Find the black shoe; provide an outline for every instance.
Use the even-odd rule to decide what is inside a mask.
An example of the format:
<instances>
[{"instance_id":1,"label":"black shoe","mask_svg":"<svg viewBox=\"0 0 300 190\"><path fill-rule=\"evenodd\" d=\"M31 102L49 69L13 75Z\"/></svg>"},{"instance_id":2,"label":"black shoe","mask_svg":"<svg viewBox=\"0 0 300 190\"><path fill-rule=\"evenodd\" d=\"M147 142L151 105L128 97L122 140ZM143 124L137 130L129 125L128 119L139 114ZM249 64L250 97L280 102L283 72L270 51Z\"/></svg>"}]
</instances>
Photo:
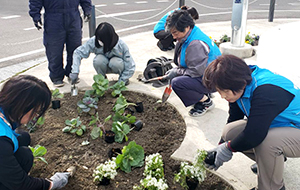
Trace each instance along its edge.
<instances>
[{"instance_id":1,"label":"black shoe","mask_svg":"<svg viewBox=\"0 0 300 190\"><path fill-rule=\"evenodd\" d=\"M60 87L64 86L64 82L61 80L56 80L58 81L54 81L53 84L55 87Z\"/></svg>"},{"instance_id":2,"label":"black shoe","mask_svg":"<svg viewBox=\"0 0 300 190\"><path fill-rule=\"evenodd\" d=\"M278 190L285 190L285 186L284 186L280 189ZM257 190L257 188L255 187L251 189L249 190Z\"/></svg>"},{"instance_id":3,"label":"black shoe","mask_svg":"<svg viewBox=\"0 0 300 190\"><path fill-rule=\"evenodd\" d=\"M157 46L161 49L159 50L166 51L169 49L163 47L163 46L159 40L157 44Z\"/></svg>"},{"instance_id":4,"label":"black shoe","mask_svg":"<svg viewBox=\"0 0 300 190\"><path fill-rule=\"evenodd\" d=\"M215 105L211 99L209 97L209 99L203 102L199 102L194 105L194 109L193 107L189 112L189 115L193 117L198 117L203 115L209 110L213 109L215 106Z\"/></svg>"}]
</instances>

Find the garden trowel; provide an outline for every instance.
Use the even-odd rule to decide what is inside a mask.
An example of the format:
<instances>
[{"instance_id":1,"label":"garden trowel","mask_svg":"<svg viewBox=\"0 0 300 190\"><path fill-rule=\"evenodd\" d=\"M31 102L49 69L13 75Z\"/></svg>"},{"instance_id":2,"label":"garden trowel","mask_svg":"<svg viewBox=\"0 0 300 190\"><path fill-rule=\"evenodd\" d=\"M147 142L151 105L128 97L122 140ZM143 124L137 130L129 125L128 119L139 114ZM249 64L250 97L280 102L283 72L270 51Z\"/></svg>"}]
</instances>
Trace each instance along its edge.
<instances>
[{"instance_id":1,"label":"garden trowel","mask_svg":"<svg viewBox=\"0 0 300 190\"><path fill-rule=\"evenodd\" d=\"M170 95L172 91L171 84L170 82L169 85L166 87L162 96L162 103L166 102Z\"/></svg>"},{"instance_id":2,"label":"garden trowel","mask_svg":"<svg viewBox=\"0 0 300 190\"><path fill-rule=\"evenodd\" d=\"M75 86L75 82L71 87L71 95L73 96L77 96L78 94L78 87Z\"/></svg>"}]
</instances>

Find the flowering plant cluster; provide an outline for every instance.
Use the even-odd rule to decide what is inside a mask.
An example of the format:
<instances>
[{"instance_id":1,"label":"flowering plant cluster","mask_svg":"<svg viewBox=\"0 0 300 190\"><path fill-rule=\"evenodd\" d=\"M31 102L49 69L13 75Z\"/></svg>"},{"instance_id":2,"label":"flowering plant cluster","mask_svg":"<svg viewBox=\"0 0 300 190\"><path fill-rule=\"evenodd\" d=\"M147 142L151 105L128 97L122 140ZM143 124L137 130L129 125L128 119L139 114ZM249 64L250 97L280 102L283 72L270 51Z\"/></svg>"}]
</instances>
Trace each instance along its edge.
<instances>
[{"instance_id":1,"label":"flowering plant cluster","mask_svg":"<svg viewBox=\"0 0 300 190\"><path fill-rule=\"evenodd\" d=\"M199 182L199 183L203 182L206 177L206 171L204 163L204 160L207 154L207 152L203 150L198 150L196 155L195 155L193 163L191 164L187 162L181 162L180 170L179 173L175 174L174 181L180 183L181 186L187 189L188 189L187 183L186 182L187 178L195 180Z\"/></svg>"},{"instance_id":2,"label":"flowering plant cluster","mask_svg":"<svg viewBox=\"0 0 300 190\"><path fill-rule=\"evenodd\" d=\"M245 43L249 44L253 46L257 46L258 45L259 37L259 36L254 34L250 34L250 33L249 31L245 37ZM213 39L213 40L218 47L219 47L220 44L226 42L230 42L231 40L231 38L226 34L225 34L221 36L219 40ZM211 37L210 37L211 39L213 38Z\"/></svg>"},{"instance_id":3,"label":"flowering plant cluster","mask_svg":"<svg viewBox=\"0 0 300 190\"><path fill-rule=\"evenodd\" d=\"M114 156L111 160L106 161L103 165L103 163L96 167L93 174L94 180L94 182L101 182L103 178L112 179L114 179L117 174L117 170L116 172L117 167Z\"/></svg>"},{"instance_id":4,"label":"flowering plant cluster","mask_svg":"<svg viewBox=\"0 0 300 190\"><path fill-rule=\"evenodd\" d=\"M140 181L140 185L136 185L132 188L135 190L145 190L143 189L152 190L165 190L169 187L168 186L164 177L164 173L163 162L162 156L158 153L147 156L145 159L145 169L143 175L146 177Z\"/></svg>"}]
</instances>

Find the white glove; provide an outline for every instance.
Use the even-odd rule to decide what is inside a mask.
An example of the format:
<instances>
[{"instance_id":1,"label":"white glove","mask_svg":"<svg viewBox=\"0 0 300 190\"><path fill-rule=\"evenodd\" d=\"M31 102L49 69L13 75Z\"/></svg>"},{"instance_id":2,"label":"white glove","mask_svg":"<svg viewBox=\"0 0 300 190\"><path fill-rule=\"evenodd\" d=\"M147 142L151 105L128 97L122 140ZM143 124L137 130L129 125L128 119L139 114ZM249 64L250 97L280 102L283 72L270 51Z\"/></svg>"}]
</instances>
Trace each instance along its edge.
<instances>
[{"instance_id":1,"label":"white glove","mask_svg":"<svg viewBox=\"0 0 300 190\"><path fill-rule=\"evenodd\" d=\"M52 181L53 185L51 189L60 189L64 187L68 182L68 178L70 175L70 173L69 172L59 173L61 172L57 172L50 178Z\"/></svg>"}]
</instances>

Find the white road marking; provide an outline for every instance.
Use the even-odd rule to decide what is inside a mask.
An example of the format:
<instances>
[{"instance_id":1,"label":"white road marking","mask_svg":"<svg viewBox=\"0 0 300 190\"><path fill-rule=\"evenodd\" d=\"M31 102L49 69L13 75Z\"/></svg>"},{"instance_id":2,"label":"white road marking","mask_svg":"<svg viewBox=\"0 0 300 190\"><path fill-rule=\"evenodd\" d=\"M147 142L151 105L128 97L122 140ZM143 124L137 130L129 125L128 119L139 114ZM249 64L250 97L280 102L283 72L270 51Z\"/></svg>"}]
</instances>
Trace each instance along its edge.
<instances>
[{"instance_id":1,"label":"white road marking","mask_svg":"<svg viewBox=\"0 0 300 190\"><path fill-rule=\"evenodd\" d=\"M9 19L21 17L20 15L10 15L12 16L1 17L1 19Z\"/></svg>"},{"instance_id":2,"label":"white road marking","mask_svg":"<svg viewBox=\"0 0 300 190\"><path fill-rule=\"evenodd\" d=\"M108 5L105 4L98 4L100 5L95 5L95 7L104 7Z\"/></svg>"},{"instance_id":3,"label":"white road marking","mask_svg":"<svg viewBox=\"0 0 300 190\"><path fill-rule=\"evenodd\" d=\"M32 27L28 28L22 29L26 31L36 29L36 27Z\"/></svg>"},{"instance_id":4,"label":"white road marking","mask_svg":"<svg viewBox=\"0 0 300 190\"><path fill-rule=\"evenodd\" d=\"M261 6L270 6L270 4L258 4ZM275 7L277 5L275 2Z\"/></svg>"},{"instance_id":5,"label":"white road marking","mask_svg":"<svg viewBox=\"0 0 300 190\"><path fill-rule=\"evenodd\" d=\"M38 53L45 51L44 47L43 49L40 49L24 53L15 55L14 56L10 56L5 58L0 59L0 63L6 61L12 60L18 58L30 55Z\"/></svg>"},{"instance_id":6,"label":"white road marking","mask_svg":"<svg viewBox=\"0 0 300 190\"><path fill-rule=\"evenodd\" d=\"M111 17L120 16L132 14L142 13L145 12L155 11L158 9L151 9L147 10L143 10L135 11L125 12L119 13L107 14L98 16L95 18L101 18L105 17L103 18Z\"/></svg>"},{"instance_id":7,"label":"white road marking","mask_svg":"<svg viewBox=\"0 0 300 190\"><path fill-rule=\"evenodd\" d=\"M300 5L300 3L288 3L288 4L293 6L296 5ZM300 0L299 0L299 1L300 1Z\"/></svg>"},{"instance_id":8,"label":"white road marking","mask_svg":"<svg viewBox=\"0 0 300 190\"><path fill-rule=\"evenodd\" d=\"M169 0L157 0L158 3L162 3L169 2Z\"/></svg>"},{"instance_id":9,"label":"white road marking","mask_svg":"<svg viewBox=\"0 0 300 190\"><path fill-rule=\"evenodd\" d=\"M149 2L146 1L136 1L135 3L140 4L144 4Z\"/></svg>"},{"instance_id":10,"label":"white road marking","mask_svg":"<svg viewBox=\"0 0 300 190\"><path fill-rule=\"evenodd\" d=\"M143 27L145 26L154 25L158 22L152 22L150 23L149 23L141 25L131 27L123 29L118 30L115 32L119 33L130 30Z\"/></svg>"},{"instance_id":11,"label":"white road marking","mask_svg":"<svg viewBox=\"0 0 300 190\"><path fill-rule=\"evenodd\" d=\"M128 3L121 2L119 3L115 3L113 4L119 6L120 5L124 5Z\"/></svg>"}]
</instances>

